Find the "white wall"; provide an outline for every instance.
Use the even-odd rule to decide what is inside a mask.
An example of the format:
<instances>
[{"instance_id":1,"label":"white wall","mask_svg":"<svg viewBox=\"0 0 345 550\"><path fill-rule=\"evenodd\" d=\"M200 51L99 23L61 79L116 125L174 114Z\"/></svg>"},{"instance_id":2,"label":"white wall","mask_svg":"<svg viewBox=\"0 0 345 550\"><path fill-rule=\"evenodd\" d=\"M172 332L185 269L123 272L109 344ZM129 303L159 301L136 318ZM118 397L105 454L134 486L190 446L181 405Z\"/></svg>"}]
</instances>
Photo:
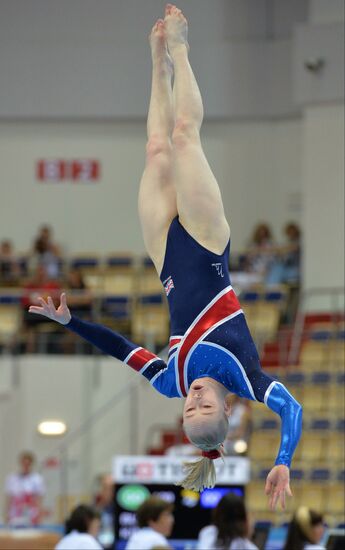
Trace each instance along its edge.
<instances>
[{"instance_id":1,"label":"white wall","mask_svg":"<svg viewBox=\"0 0 345 550\"><path fill-rule=\"evenodd\" d=\"M44 0L1 0L0 37L0 90L1 94L0 117L7 118L41 119L62 118L83 119L89 117L120 118L145 116L151 69L149 47L147 37L155 21L164 14L165 0L104 0L97 2L90 0L60 0L56 3L48 3ZM291 30L295 22L305 21L307 0L284 1L248 0L181 0L179 5L184 11L190 23L191 58L203 91L208 116L267 116L296 113L296 107L293 103L290 66Z\"/></svg>"},{"instance_id":2,"label":"white wall","mask_svg":"<svg viewBox=\"0 0 345 550\"><path fill-rule=\"evenodd\" d=\"M304 157L303 172L305 241L304 246L304 288L309 289L315 287L323 288L328 287L344 287L344 105L338 105L324 106L308 107L305 112L304 123L304 137L303 141ZM330 308L330 303L326 301L325 307Z\"/></svg>"},{"instance_id":3,"label":"white wall","mask_svg":"<svg viewBox=\"0 0 345 550\"><path fill-rule=\"evenodd\" d=\"M117 250L144 251L137 212L137 199L138 187L144 163L145 133L144 123L137 122L81 123L2 123L0 125L0 179L2 192L0 206L0 238L10 237L19 251L28 250L40 223L50 223L54 229L56 239L67 253L94 251L101 253ZM295 119L281 121L229 123L207 122L203 128L203 141L208 158L222 189L225 207L232 226L234 251L244 247L253 226L258 220L267 219L272 225L278 239L281 239L281 226L290 218L298 220L300 213L298 209L301 177L301 122ZM40 158L73 158L90 157L101 160L102 180L96 184L42 184L35 181L35 161Z\"/></svg>"},{"instance_id":4,"label":"white wall","mask_svg":"<svg viewBox=\"0 0 345 550\"><path fill-rule=\"evenodd\" d=\"M344 4L343 0L327 0L327 3L323 0L309 0L309 21L314 24L326 23L331 22L344 20Z\"/></svg>"}]
</instances>

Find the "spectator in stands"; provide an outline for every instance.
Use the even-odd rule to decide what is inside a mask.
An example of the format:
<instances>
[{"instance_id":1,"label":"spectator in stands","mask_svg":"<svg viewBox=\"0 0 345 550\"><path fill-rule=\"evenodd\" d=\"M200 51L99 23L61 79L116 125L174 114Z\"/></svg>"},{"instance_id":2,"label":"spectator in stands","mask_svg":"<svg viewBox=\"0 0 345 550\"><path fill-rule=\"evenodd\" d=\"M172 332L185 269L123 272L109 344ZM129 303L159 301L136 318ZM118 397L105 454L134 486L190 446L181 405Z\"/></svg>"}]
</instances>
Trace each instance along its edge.
<instances>
[{"instance_id":1,"label":"spectator in stands","mask_svg":"<svg viewBox=\"0 0 345 550\"><path fill-rule=\"evenodd\" d=\"M241 398L234 394L231 399L231 413L229 417L229 427L227 437L224 443L224 451L229 455L244 454L247 449L250 436L252 420L251 415L251 409L248 400Z\"/></svg>"},{"instance_id":2,"label":"spectator in stands","mask_svg":"<svg viewBox=\"0 0 345 550\"><path fill-rule=\"evenodd\" d=\"M299 226L293 222L288 222L284 228L284 232L287 242L276 250L276 257L274 261L271 265L266 280L268 284L298 284L300 279L301 247L301 232Z\"/></svg>"},{"instance_id":3,"label":"spectator in stands","mask_svg":"<svg viewBox=\"0 0 345 550\"><path fill-rule=\"evenodd\" d=\"M83 318L90 319L92 307L92 296L85 283L81 269L72 268L67 272L66 283L66 288L72 291L69 295L69 302L70 308L74 315Z\"/></svg>"},{"instance_id":4,"label":"spectator in stands","mask_svg":"<svg viewBox=\"0 0 345 550\"><path fill-rule=\"evenodd\" d=\"M24 285L21 303L23 310L23 331L26 343L26 352L31 353L35 351L36 343L36 332L37 326L43 323L47 324L47 320L38 315L34 316L28 313L28 307L33 301L37 304L37 298L43 294L47 297L49 295L53 297L53 301L55 301L55 297L57 297L61 288L60 284L56 281L49 279L46 269L43 265L38 265L36 268L32 278Z\"/></svg>"},{"instance_id":5,"label":"spectator in stands","mask_svg":"<svg viewBox=\"0 0 345 550\"><path fill-rule=\"evenodd\" d=\"M55 279L59 277L60 273L60 262L61 252L59 246L53 241L52 234L52 229L47 225L45 225L40 228L38 235L34 241L31 263L31 269L35 269L36 265L43 265L46 270L48 278Z\"/></svg>"},{"instance_id":6,"label":"spectator in stands","mask_svg":"<svg viewBox=\"0 0 345 550\"><path fill-rule=\"evenodd\" d=\"M305 506L301 506L295 512L289 525L287 537L284 548L284 550L325 550L325 548L319 544L324 534L324 529L323 518L321 514Z\"/></svg>"},{"instance_id":7,"label":"spectator in stands","mask_svg":"<svg viewBox=\"0 0 345 550\"><path fill-rule=\"evenodd\" d=\"M172 512L173 508L170 503L157 497L151 496L137 509L137 521L139 528L130 538L127 543L126 550L151 550L158 547L165 548L170 548L167 539L171 534L174 523L174 517Z\"/></svg>"},{"instance_id":8,"label":"spectator in stands","mask_svg":"<svg viewBox=\"0 0 345 550\"><path fill-rule=\"evenodd\" d=\"M1 241L0 246L0 282L1 286L12 286L17 284L20 274L20 268L18 260L14 253L13 246L11 241L7 239Z\"/></svg>"},{"instance_id":9,"label":"spectator in stands","mask_svg":"<svg viewBox=\"0 0 345 550\"><path fill-rule=\"evenodd\" d=\"M59 542L55 548L55 550L102 550L102 547L96 539L100 526L100 520L99 513L92 507L85 505L78 505L72 512L66 522L65 529L66 534Z\"/></svg>"},{"instance_id":10,"label":"spectator in stands","mask_svg":"<svg viewBox=\"0 0 345 550\"><path fill-rule=\"evenodd\" d=\"M249 244L247 252L247 270L251 273L255 273L261 277L261 280L265 280L266 276L273 261L275 253L272 232L270 226L266 223L259 223L254 229Z\"/></svg>"},{"instance_id":11,"label":"spectator in stands","mask_svg":"<svg viewBox=\"0 0 345 550\"><path fill-rule=\"evenodd\" d=\"M92 320L92 296L90 291L87 287L84 280L83 275L81 270L76 268L71 268L67 273L65 284L66 289L72 291L69 294L71 307L73 314L85 320ZM63 353L71 354L72 353L83 353L84 349L75 334L69 332L63 335L62 344L62 349Z\"/></svg>"},{"instance_id":12,"label":"spectator in stands","mask_svg":"<svg viewBox=\"0 0 345 550\"><path fill-rule=\"evenodd\" d=\"M99 486L94 501L94 505L100 515L101 524L100 529L99 539L104 548L113 548L114 538L114 481L111 474L102 474L98 479Z\"/></svg>"},{"instance_id":13,"label":"spectator in stands","mask_svg":"<svg viewBox=\"0 0 345 550\"><path fill-rule=\"evenodd\" d=\"M243 498L242 498L230 492L223 496L214 510L213 515L213 524L202 529L199 534L197 546L198 550L222 549L227 550L258 550L256 546L249 540L250 534L250 528L248 516Z\"/></svg>"},{"instance_id":14,"label":"spectator in stands","mask_svg":"<svg viewBox=\"0 0 345 550\"><path fill-rule=\"evenodd\" d=\"M35 460L34 454L28 451L23 451L19 456L19 472L10 474L6 479L5 486L5 511L4 518L6 523L14 527L27 527L36 526L41 522L42 516L42 499L45 493L45 486L42 476L38 473L33 471L33 467Z\"/></svg>"}]
</instances>

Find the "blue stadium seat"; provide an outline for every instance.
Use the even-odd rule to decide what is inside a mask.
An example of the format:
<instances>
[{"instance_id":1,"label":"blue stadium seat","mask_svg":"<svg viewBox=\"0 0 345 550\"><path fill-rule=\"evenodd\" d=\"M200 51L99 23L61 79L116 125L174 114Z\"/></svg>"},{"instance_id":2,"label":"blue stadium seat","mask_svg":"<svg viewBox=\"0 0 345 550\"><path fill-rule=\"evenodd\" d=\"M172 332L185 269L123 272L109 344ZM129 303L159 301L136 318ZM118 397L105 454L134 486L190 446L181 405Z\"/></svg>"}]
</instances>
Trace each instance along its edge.
<instances>
[{"instance_id":1,"label":"blue stadium seat","mask_svg":"<svg viewBox=\"0 0 345 550\"><path fill-rule=\"evenodd\" d=\"M299 468L292 468L290 471L290 478L293 480L299 481L304 479L305 477L305 473L303 469Z\"/></svg>"},{"instance_id":2,"label":"blue stadium seat","mask_svg":"<svg viewBox=\"0 0 345 550\"><path fill-rule=\"evenodd\" d=\"M70 265L71 267L76 269L87 268L94 268L98 266L99 264L99 259L100 258L83 256L84 257L80 257L72 258L70 261Z\"/></svg>"},{"instance_id":3,"label":"blue stadium seat","mask_svg":"<svg viewBox=\"0 0 345 550\"><path fill-rule=\"evenodd\" d=\"M340 384L345 384L345 372L341 372L343 373L338 374L337 379L337 383ZM344 390L345 392L345 387Z\"/></svg>"},{"instance_id":4,"label":"blue stadium seat","mask_svg":"<svg viewBox=\"0 0 345 550\"><path fill-rule=\"evenodd\" d=\"M303 384L305 381L305 374L302 372L289 372L291 373L287 373L285 377L285 382L288 384L294 385L295 383L296 385Z\"/></svg>"},{"instance_id":5,"label":"blue stadium seat","mask_svg":"<svg viewBox=\"0 0 345 550\"><path fill-rule=\"evenodd\" d=\"M331 428L331 421L327 418L318 418L312 420L309 427L313 430L330 430Z\"/></svg>"},{"instance_id":6,"label":"blue stadium seat","mask_svg":"<svg viewBox=\"0 0 345 550\"><path fill-rule=\"evenodd\" d=\"M342 418L337 421L336 428L339 431L344 432L345 430L345 419L343 418ZM344 412L343 410L342 412Z\"/></svg>"},{"instance_id":7,"label":"blue stadium seat","mask_svg":"<svg viewBox=\"0 0 345 550\"><path fill-rule=\"evenodd\" d=\"M20 296L17 295L19 294L13 294L3 293L5 294L0 294L0 304L7 305L13 305L20 304L21 300Z\"/></svg>"},{"instance_id":8,"label":"blue stadium seat","mask_svg":"<svg viewBox=\"0 0 345 550\"><path fill-rule=\"evenodd\" d=\"M124 319L129 318L130 312L131 302L130 297L126 296L112 296L108 295L108 296L103 297L102 302L101 309L102 307L102 313L109 315L115 319Z\"/></svg>"},{"instance_id":9,"label":"blue stadium seat","mask_svg":"<svg viewBox=\"0 0 345 550\"><path fill-rule=\"evenodd\" d=\"M318 372L314 372L311 379L312 383L317 384L326 384L330 383L331 379L331 374L325 371L320 371Z\"/></svg>"},{"instance_id":10,"label":"blue stadium seat","mask_svg":"<svg viewBox=\"0 0 345 550\"><path fill-rule=\"evenodd\" d=\"M251 291L246 291L242 293L241 292L240 298L241 302L251 302L251 303L259 301L260 297L260 293L259 292Z\"/></svg>"},{"instance_id":11,"label":"blue stadium seat","mask_svg":"<svg viewBox=\"0 0 345 550\"><path fill-rule=\"evenodd\" d=\"M271 469L269 468L262 468L259 472L257 477L260 479L265 480L267 477Z\"/></svg>"},{"instance_id":12,"label":"blue stadium seat","mask_svg":"<svg viewBox=\"0 0 345 550\"><path fill-rule=\"evenodd\" d=\"M262 420L259 426L259 429L264 430L276 430L279 426L279 422L277 419L273 418L266 418Z\"/></svg>"},{"instance_id":13,"label":"blue stadium seat","mask_svg":"<svg viewBox=\"0 0 345 550\"><path fill-rule=\"evenodd\" d=\"M109 256L105 259L105 263L107 267L130 267L133 263L133 258L132 256L112 255L110 256Z\"/></svg>"},{"instance_id":14,"label":"blue stadium seat","mask_svg":"<svg viewBox=\"0 0 345 550\"><path fill-rule=\"evenodd\" d=\"M345 481L345 469L343 469L339 471L337 475L337 480L344 483Z\"/></svg>"},{"instance_id":15,"label":"blue stadium seat","mask_svg":"<svg viewBox=\"0 0 345 550\"><path fill-rule=\"evenodd\" d=\"M323 482L330 481L331 477L331 470L327 468L316 468L311 471L309 480L317 482Z\"/></svg>"},{"instance_id":16,"label":"blue stadium seat","mask_svg":"<svg viewBox=\"0 0 345 550\"><path fill-rule=\"evenodd\" d=\"M264 297L265 301L270 302L278 302L284 299L285 298L285 294L283 291L279 290L272 290L264 293Z\"/></svg>"},{"instance_id":17,"label":"blue stadium seat","mask_svg":"<svg viewBox=\"0 0 345 550\"><path fill-rule=\"evenodd\" d=\"M331 330L317 330L310 333L310 339L316 341L327 341L331 338L332 334Z\"/></svg>"},{"instance_id":18,"label":"blue stadium seat","mask_svg":"<svg viewBox=\"0 0 345 550\"><path fill-rule=\"evenodd\" d=\"M162 304L164 299L164 298L163 294L153 294L149 295L146 295L138 297L138 303L145 305L152 304Z\"/></svg>"}]
</instances>

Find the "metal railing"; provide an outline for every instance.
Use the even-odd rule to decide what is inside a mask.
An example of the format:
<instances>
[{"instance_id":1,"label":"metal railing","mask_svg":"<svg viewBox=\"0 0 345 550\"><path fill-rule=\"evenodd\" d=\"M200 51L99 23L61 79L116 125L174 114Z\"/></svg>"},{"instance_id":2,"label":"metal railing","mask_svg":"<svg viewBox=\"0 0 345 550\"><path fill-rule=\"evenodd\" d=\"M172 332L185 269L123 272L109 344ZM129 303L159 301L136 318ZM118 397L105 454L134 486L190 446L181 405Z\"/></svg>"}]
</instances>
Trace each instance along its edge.
<instances>
[{"instance_id":1,"label":"metal railing","mask_svg":"<svg viewBox=\"0 0 345 550\"><path fill-rule=\"evenodd\" d=\"M304 325L306 312L317 312L320 310L314 307L309 310L310 302L321 297L325 299L329 303L329 307L323 311L330 313L332 322L336 328L339 318L339 313L344 316L344 299L345 291L344 287L331 287L329 288L314 288L306 290L301 293L299 303L291 344L288 360L288 365L295 365L298 361L299 354L304 334Z\"/></svg>"}]
</instances>

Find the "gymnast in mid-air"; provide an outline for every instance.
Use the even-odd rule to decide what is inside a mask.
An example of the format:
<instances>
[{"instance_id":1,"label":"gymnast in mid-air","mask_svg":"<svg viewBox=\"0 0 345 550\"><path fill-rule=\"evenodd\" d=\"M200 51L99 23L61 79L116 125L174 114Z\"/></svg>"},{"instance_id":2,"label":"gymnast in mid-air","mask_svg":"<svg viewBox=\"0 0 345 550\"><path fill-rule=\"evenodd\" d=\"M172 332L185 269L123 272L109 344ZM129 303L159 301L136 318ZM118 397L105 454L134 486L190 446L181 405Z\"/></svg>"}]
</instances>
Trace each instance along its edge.
<instances>
[{"instance_id":1,"label":"gymnast in mid-air","mask_svg":"<svg viewBox=\"0 0 345 550\"><path fill-rule=\"evenodd\" d=\"M249 331L241 306L231 286L228 270L230 243L230 230L224 212L220 190L203 151L200 139L200 129L203 118L202 98L189 61L188 30L186 18L175 5L167 4L164 19L157 20L150 35L152 59L152 86L147 125L146 164L139 189L139 212L145 244L159 275L167 296L170 314L171 332L169 356L167 363L154 354L101 325L83 321L71 315L64 294L60 297L60 306L56 308L51 297L39 299L40 306L30 306L29 312L43 315L62 324L96 346L105 353L117 358L145 376L153 387L167 397L184 397L183 426L188 439L202 451L202 458L186 465L187 475L180 485L199 491L215 484L214 459L222 456L222 444L227 435L231 393L261 402L281 416L281 442L276 462L267 477L265 489L271 509L275 509L279 500L284 509L286 494L290 496L289 470L293 454L301 434L302 408L282 384L261 371L258 353Z\"/></svg>"}]
</instances>

